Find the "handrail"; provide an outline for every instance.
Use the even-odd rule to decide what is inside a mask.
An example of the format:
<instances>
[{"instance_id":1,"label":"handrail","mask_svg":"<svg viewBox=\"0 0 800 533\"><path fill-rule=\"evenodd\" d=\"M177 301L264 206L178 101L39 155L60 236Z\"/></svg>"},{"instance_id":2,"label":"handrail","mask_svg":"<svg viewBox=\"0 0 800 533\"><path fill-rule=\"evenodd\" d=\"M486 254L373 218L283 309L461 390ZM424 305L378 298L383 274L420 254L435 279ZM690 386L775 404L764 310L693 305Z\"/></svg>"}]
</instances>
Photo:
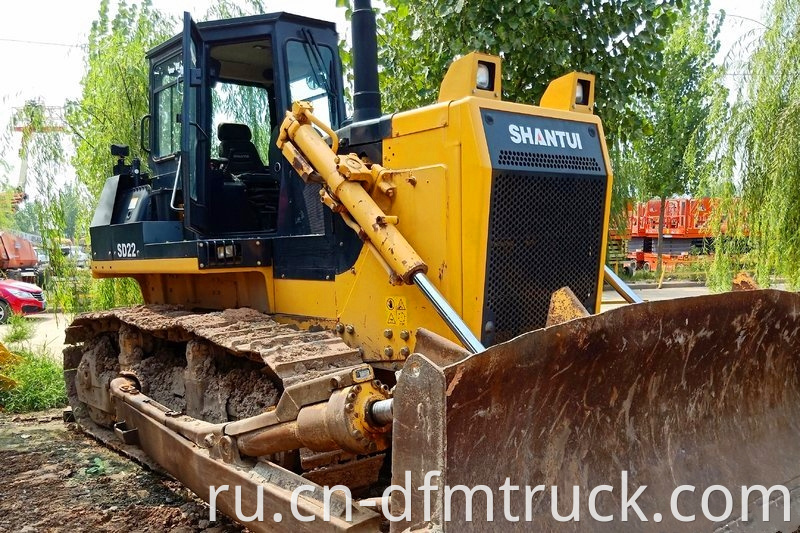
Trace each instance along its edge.
<instances>
[{"instance_id":1,"label":"handrail","mask_svg":"<svg viewBox=\"0 0 800 533\"><path fill-rule=\"evenodd\" d=\"M179 154L177 162L177 167L171 196L170 205L171 208L176 211L184 211L184 207L176 207L175 202L178 181L180 177L181 165L182 159Z\"/></svg>"}]
</instances>

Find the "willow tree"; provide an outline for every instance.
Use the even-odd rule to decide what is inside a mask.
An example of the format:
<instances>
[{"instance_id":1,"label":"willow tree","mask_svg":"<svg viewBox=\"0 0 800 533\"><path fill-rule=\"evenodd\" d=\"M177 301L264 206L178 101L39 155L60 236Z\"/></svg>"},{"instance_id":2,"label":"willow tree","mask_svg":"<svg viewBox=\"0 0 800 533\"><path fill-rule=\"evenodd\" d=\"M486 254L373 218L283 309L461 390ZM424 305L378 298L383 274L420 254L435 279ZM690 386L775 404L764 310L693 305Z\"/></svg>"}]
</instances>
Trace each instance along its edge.
<instances>
[{"instance_id":1,"label":"willow tree","mask_svg":"<svg viewBox=\"0 0 800 533\"><path fill-rule=\"evenodd\" d=\"M713 63L719 49L718 33L723 20L722 16L710 17L708 0L697 0L686 4L666 43L663 65L655 89L649 99L638 99L638 107L644 123L643 131L632 138L622 149L618 166L620 176L630 183L639 199L644 200L656 197L660 200L660 213L657 248L657 273L661 273L664 237L664 220L666 200L675 195L694 194L704 180L714 147L710 140L711 117L715 108L724 105L726 91L722 83L722 69Z\"/></svg>"},{"instance_id":2,"label":"willow tree","mask_svg":"<svg viewBox=\"0 0 800 533\"><path fill-rule=\"evenodd\" d=\"M94 198L98 197L114 163L108 148L112 143L129 145L132 157L147 159L140 147L139 121L148 111L148 65L145 57L148 50L172 35L172 23L152 7L150 0L145 0L140 4L129 5L123 0L117 1L115 14L111 16L111 0L101 0L97 19L92 24L88 39L86 54L86 73L81 81L82 93L80 99L70 104L67 120L76 137L76 154L72 162L80 181L88 187Z\"/></svg>"},{"instance_id":3,"label":"willow tree","mask_svg":"<svg viewBox=\"0 0 800 533\"><path fill-rule=\"evenodd\" d=\"M728 130L730 144L727 153L732 162L727 166L735 170L727 176L725 191L742 197L738 204L728 201L731 206L739 205L746 214L745 234L749 234L749 247L757 278L762 285L768 285L773 274L784 277L791 287L800 287L800 61L800 0L774 0L769 5L765 28L745 69L746 75ZM735 259L741 248L728 246L719 248L717 265L728 276L741 264ZM731 246L739 242L729 238L725 242ZM729 234L738 230L729 226Z\"/></svg>"},{"instance_id":4,"label":"willow tree","mask_svg":"<svg viewBox=\"0 0 800 533\"><path fill-rule=\"evenodd\" d=\"M68 104L66 119L75 139L75 155L72 160L78 180L88 189L91 201L86 210L91 212L114 163L109 150L112 143L130 146L131 156L147 160L140 146L139 120L148 112L148 66L145 52L172 35L173 22L153 8L149 0L130 5L121 0L112 6L111 0L101 0L97 19L92 24L86 48L86 73L81 81L82 91L80 99ZM93 307L106 307L131 303L141 298L137 284L129 279L117 280L103 280L92 286Z\"/></svg>"},{"instance_id":5,"label":"willow tree","mask_svg":"<svg viewBox=\"0 0 800 533\"><path fill-rule=\"evenodd\" d=\"M13 228L38 233L42 238L42 245L50 255L49 274L58 278L60 283L48 286L50 303L55 307L70 311L76 310L77 300L74 295L85 293L88 277L77 271L76 265L61 254L61 248L67 235L77 242L86 236L78 229L84 226L78 223L82 206L87 202L86 192L69 178L68 160L66 156L68 139L63 129L59 108L47 108L40 100L30 100L22 107L15 109L2 143L2 151L16 150L14 144L18 142L20 158L27 170L25 178L20 177L18 185L29 198L16 206L18 210L11 221L5 220L0 221L4 229Z\"/></svg>"}]
</instances>

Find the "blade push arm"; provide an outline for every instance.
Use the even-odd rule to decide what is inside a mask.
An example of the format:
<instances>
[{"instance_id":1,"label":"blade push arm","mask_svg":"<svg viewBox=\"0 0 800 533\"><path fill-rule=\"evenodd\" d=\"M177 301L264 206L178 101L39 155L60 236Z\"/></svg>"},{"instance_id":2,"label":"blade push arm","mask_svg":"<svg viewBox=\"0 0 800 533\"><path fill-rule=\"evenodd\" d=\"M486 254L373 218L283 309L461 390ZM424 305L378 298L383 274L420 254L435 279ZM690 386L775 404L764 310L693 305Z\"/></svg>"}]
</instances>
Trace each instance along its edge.
<instances>
[{"instance_id":1,"label":"blade push arm","mask_svg":"<svg viewBox=\"0 0 800 533\"><path fill-rule=\"evenodd\" d=\"M392 274L407 284L416 284L461 342L473 353L483 351L484 347L460 317L425 275L428 268L426 264L396 227L397 217L388 216L376 203L367 190L376 183L380 186L383 168L375 163L369 167L355 154L337 155L338 141L336 134L326 125L314 117L312 105L307 102L295 102L281 125L279 138L276 144L293 167L305 181L318 181L322 183L321 200L334 211L340 213L345 220L374 251L383 263L388 266ZM315 124L332 138L332 148L314 128Z\"/></svg>"},{"instance_id":2,"label":"blade push arm","mask_svg":"<svg viewBox=\"0 0 800 533\"><path fill-rule=\"evenodd\" d=\"M375 182L373 172L354 154L340 156L335 153L338 144L335 133L313 116L311 104L307 102L297 102L282 124L277 146L281 149L284 155L305 180L322 180L324 186L321 194L323 202L337 212L351 216L357 225L360 237L374 246L395 275L408 284L412 283L414 274L427 272L428 267L395 226L397 218L386 216L362 184ZM319 125L335 140L332 150L311 124ZM312 168L315 174L308 174L308 167Z\"/></svg>"}]
</instances>

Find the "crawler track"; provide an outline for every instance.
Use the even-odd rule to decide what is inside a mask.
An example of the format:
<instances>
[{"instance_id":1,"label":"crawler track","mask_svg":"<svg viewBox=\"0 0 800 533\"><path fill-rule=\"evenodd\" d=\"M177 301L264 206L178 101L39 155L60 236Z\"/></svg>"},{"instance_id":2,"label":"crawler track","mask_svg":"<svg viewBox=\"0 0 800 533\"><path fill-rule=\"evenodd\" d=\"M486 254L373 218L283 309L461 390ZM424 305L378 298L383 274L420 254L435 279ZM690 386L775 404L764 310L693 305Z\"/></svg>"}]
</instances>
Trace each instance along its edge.
<instances>
[{"instance_id":1,"label":"crawler track","mask_svg":"<svg viewBox=\"0 0 800 533\"><path fill-rule=\"evenodd\" d=\"M306 331L279 323L268 316L250 309L232 309L219 312L196 313L177 306L144 305L79 315L67 329L64 365L68 394L75 418L86 431L111 447L144 463L153 466L138 448L117 442L113 431L114 411L108 391L110 381L121 374L136 378L147 395L168 408L210 422L225 422L254 416L276 405L284 388L333 371L363 364L359 351L351 348L333 333L324 330ZM300 450L290 456L274 459L312 479L365 479L365 485L375 480L383 462L383 455L358 458L344 453L319 455Z\"/></svg>"}]
</instances>

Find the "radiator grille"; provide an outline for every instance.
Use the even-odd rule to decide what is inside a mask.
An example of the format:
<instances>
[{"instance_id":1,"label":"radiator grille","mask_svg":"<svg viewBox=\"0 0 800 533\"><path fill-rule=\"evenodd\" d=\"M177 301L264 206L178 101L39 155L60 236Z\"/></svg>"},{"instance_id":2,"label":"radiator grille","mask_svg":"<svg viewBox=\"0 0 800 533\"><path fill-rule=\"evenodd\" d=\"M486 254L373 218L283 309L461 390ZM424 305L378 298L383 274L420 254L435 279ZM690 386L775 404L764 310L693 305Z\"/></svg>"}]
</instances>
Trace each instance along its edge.
<instances>
[{"instance_id":1,"label":"radiator grille","mask_svg":"<svg viewBox=\"0 0 800 533\"><path fill-rule=\"evenodd\" d=\"M495 173L493 178L484 304L484 345L496 344L545 325L551 293L562 287L569 286L590 312L594 312L601 251L606 183L604 175L553 175L526 173Z\"/></svg>"},{"instance_id":2,"label":"radiator grille","mask_svg":"<svg viewBox=\"0 0 800 533\"><path fill-rule=\"evenodd\" d=\"M536 153L538 152L514 150L500 150L498 163L503 166L530 167L538 169L566 169L587 172L602 172L603 169L595 158L591 157L562 154Z\"/></svg>"}]
</instances>

